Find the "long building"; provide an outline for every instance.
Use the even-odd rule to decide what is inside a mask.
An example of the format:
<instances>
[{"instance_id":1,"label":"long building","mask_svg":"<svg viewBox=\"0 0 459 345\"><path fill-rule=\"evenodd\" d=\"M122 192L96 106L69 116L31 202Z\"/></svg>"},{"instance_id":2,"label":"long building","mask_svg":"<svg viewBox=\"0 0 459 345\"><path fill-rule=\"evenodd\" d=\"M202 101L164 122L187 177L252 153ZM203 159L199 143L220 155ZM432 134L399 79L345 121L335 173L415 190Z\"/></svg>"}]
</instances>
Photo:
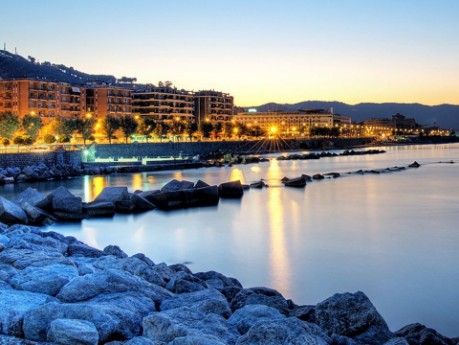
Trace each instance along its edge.
<instances>
[{"instance_id":1,"label":"long building","mask_svg":"<svg viewBox=\"0 0 459 345\"><path fill-rule=\"evenodd\" d=\"M259 127L265 131L285 135L307 133L311 127L328 127L330 128L336 125L351 125L351 117L333 114L333 110L312 109L314 110L302 110L294 112L278 112L276 111L266 112L249 111L236 114L233 119L237 123L245 124L248 127Z\"/></svg>"},{"instance_id":2,"label":"long building","mask_svg":"<svg viewBox=\"0 0 459 345\"><path fill-rule=\"evenodd\" d=\"M132 112L141 116L149 116L159 121L183 121L188 122L194 120L194 98L191 92L184 90L179 90L168 86L162 87L151 86L144 89L138 90L132 93Z\"/></svg>"},{"instance_id":3,"label":"long building","mask_svg":"<svg viewBox=\"0 0 459 345\"><path fill-rule=\"evenodd\" d=\"M123 116L132 114L132 90L118 87L104 86L97 86L86 89L86 111L94 114L98 118L102 118L107 115Z\"/></svg>"}]
</instances>

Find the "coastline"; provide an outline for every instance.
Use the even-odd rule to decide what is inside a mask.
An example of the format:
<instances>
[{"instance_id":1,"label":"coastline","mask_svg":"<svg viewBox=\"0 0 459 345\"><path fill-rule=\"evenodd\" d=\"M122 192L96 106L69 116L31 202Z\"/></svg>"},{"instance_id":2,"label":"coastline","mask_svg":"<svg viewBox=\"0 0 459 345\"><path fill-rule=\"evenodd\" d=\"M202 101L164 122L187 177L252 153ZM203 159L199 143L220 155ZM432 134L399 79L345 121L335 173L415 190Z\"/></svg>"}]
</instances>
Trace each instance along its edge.
<instances>
[{"instance_id":1,"label":"coastline","mask_svg":"<svg viewBox=\"0 0 459 345\"><path fill-rule=\"evenodd\" d=\"M315 305L297 305L275 290L264 287L243 287L238 280L213 271L194 273L184 264L168 265L154 262L141 253L129 256L114 244L101 250L91 247L72 237L67 237L55 232L46 232L33 226L0 224L0 262L2 269L0 284L0 305L1 341L10 344L35 344L58 341L62 344L82 343L87 344L209 344L213 345L232 344L242 345L253 344L425 344L424 340L429 338L429 344L458 344L459 338L446 338L433 330L419 324L408 325L392 333L383 318L363 292L339 293Z\"/></svg>"}]
</instances>

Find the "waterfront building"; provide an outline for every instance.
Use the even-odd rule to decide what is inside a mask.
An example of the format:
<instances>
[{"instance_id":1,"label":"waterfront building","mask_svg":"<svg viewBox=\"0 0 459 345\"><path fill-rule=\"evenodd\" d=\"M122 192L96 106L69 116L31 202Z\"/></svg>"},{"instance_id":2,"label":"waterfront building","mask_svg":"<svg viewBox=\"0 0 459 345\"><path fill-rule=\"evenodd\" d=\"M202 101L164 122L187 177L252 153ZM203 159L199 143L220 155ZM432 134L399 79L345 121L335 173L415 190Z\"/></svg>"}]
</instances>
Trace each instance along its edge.
<instances>
[{"instance_id":1,"label":"waterfront building","mask_svg":"<svg viewBox=\"0 0 459 345\"><path fill-rule=\"evenodd\" d=\"M93 114L97 118L101 118L107 115L123 116L132 114L132 90L119 87L107 86L97 86L86 89L86 111Z\"/></svg>"},{"instance_id":2,"label":"waterfront building","mask_svg":"<svg viewBox=\"0 0 459 345\"><path fill-rule=\"evenodd\" d=\"M194 119L194 99L192 93L183 89L181 90L168 86L157 87L155 86L149 86L145 88L137 90L132 93L132 112L141 116L148 116L158 121L172 122L173 121L183 121L188 123Z\"/></svg>"},{"instance_id":3,"label":"waterfront building","mask_svg":"<svg viewBox=\"0 0 459 345\"><path fill-rule=\"evenodd\" d=\"M419 126L413 118L407 118L399 113L398 113L389 118L376 118L368 119L363 121L363 125L367 133L377 135L383 135L381 134L389 135L393 133L399 132L404 133L413 133Z\"/></svg>"},{"instance_id":4,"label":"waterfront building","mask_svg":"<svg viewBox=\"0 0 459 345\"><path fill-rule=\"evenodd\" d=\"M20 117L29 114L40 116L45 123L53 118L62 116L67 117L76 117L81 116L85 113L86 105L86 94L84 88L76 87L70 85L66 83L60 83L38 80L23 79L19 80L8 80L0 81L0 111L8 111L18 115Z\"/></svg>"},{"instance_id":5,"label":"waterfront building","mask_svg":"<svg viewBox=\"0 0 459 345\"><path fill-rule=\"evenodd\" d=\"M199 127L203 121L218 122L230 122L233 116L234 102L233 96L222 92L210 90L203 90L194 93L195 118Z\"/></svg>"},{"instance_id":6,"label":"waterfront building","mask_svg":"<svg viewBox=\"0 0 459 345\"><path fill-rule=\"evenodd\" d=\"M301 110L293 112L272 111L264 112L259 112L252 110L234 115L234 122L243 124L249 127L258 127L267 132L272 134L291 135L306 135L312 127L326 127L331 128L335 126L346 125L351 125L351 118L346 116L338 115L334 114L332 109L325 110L321 109L312 109L310 110Z\"/></svg>"}]
</instances>

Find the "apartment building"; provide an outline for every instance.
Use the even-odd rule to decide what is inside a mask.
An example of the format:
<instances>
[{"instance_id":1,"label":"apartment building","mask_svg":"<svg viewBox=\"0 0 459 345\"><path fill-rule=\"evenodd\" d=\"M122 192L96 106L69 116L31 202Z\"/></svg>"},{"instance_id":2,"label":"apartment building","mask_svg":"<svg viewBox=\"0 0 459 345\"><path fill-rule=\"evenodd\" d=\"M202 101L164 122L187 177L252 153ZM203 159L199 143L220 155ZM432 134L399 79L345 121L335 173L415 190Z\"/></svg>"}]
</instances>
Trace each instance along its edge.
<instances>
[{"instance_id":1,"label":"apartment building","mask_svg":"<svg viewBox=\"0 0 459 345\"><path fill-rule=\"evenodd\" d=\"M226 93L210 90L203 90L194 93L195 118L199 126L203 121L220 122L232 121L231 120L233 116L234 100L232 96Z\"/></svg>"},{"instance_id":2,"label":"apartment building","mask_svg":"<svg viewBox=\"0 0 459 345\"><path fill-rule=\"evenodd\" d=\"M101 118L109 114L119 116L132 115L132 90L118 87L104 86L86 88L86 111L92 113L96 117Z\"/></svg>"},{"instance_id":3,"label":"apartment building","mask_svg":"<svg viewBox=\"0 0 459 345\"><path fill-rule=\"evenodd\" d=\"M351 124L351 118L346 116L337 115L333 114L333 110L311 109L313 110L301 110L294 112L280 112L276 111L266 112L259 112L252 110L235 115L233 119L236 123L240 123L249 127L256 126L266 131L281 134L304 133L308 131L310 127L328 127L330 128L337 125Z\"/></svg>"},{"instance_id":4,"label":"apartment building","mask_svg":"<svg viewBox=\"0 0 459 345\"><path fill-rule=\"evenodd\" d=\"M191 92L166 86L162 87L150 86L144 89L136 90L132 95L132 112L141 116L150 116L159 121L182 121L189 122L194 120L194 98Z\"/></svg>"},{"instance_id":5,"label":"apartment building","mask_svg":"<svg viewBox=\"0 0 459 345\"><path fill-rule=\"evenodd\" d=\"M8 111L17 114L22 117L26 114L33 114L41 117L45 122L59 116L72 117L82 116L85 111L86 94L84 88L74 87L65 83L60 83L45 81L24 79L20 80L0 81L0 111Z\"/></svg>"}]
</instances>

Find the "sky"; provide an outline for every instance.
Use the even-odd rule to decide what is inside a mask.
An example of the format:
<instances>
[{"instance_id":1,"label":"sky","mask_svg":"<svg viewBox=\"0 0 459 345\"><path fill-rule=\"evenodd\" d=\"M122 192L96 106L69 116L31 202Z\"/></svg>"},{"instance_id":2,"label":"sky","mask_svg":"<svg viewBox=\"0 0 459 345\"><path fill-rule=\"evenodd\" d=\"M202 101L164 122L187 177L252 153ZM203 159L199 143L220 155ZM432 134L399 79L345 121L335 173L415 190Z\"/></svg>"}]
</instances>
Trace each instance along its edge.
<instances>
[{"instance_id":1,"label":"sky","mask_svg":"<svg viewBox=\"0 0 459 345\"><path fill-rule=\"evenodd\" d=\"M39 60L65 64L87 73L134 77L140 82L157 84L161 80L170 80L180 89L194 90L211 89L231 93L237 106L259 105L267 102L292 103L309 100L340 101L352 104L363 102L396 102L434 105L446 103L459 105L459 0L230 0L80 0L71 2L59 0L0 0L0 44L6 43L7 50L25 56L31 55Z\"/></svg>"}]
</instances>

